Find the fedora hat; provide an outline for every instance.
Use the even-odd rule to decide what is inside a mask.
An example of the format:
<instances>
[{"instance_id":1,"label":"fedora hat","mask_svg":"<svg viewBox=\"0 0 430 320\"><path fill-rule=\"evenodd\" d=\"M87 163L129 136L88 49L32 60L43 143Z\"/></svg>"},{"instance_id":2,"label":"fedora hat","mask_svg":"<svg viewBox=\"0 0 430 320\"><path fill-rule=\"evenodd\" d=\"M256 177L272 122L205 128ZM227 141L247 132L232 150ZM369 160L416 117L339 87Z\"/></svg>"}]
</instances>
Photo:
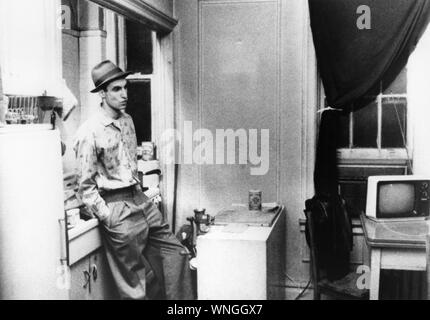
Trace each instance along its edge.
<instances>
[{"instance_id":1,"label":"fedora hat","mask_svg":"<svg viewBox=\"0 0 430 320\"><path fill-rule=\"evenodd\" d=\"M118 79L125 78L133 72L125 72L117 66L112 62L107 60L100 63L93 68L92 73L92 77L95 87L91 92L95 93L101 90L103 86L104 86L113 81Z\"/></svg>"}]
</instances>

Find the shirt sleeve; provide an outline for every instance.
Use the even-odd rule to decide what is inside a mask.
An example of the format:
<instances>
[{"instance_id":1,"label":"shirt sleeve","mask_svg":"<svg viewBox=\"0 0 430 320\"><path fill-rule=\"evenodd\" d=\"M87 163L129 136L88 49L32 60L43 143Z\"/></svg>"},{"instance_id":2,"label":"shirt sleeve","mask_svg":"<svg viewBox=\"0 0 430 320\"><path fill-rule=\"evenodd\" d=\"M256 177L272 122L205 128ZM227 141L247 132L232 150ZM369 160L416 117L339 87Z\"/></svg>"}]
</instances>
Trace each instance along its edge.
<instances>
[{"instance_id":1,"label":"shirt sleeve","mask_svg":"<svg viewBox=\"0 0 430 320\"><path fill-rule=\"evenodd\" d=\"M95 142L94 138L89 134L78 137L76 140L74 149L75 151L77 162L77 169L78 193L88 210L102 221L110 215L110 211L102 197L100 196L95 178L97 174L97 156Z\"/></svg>"}]
</instances>

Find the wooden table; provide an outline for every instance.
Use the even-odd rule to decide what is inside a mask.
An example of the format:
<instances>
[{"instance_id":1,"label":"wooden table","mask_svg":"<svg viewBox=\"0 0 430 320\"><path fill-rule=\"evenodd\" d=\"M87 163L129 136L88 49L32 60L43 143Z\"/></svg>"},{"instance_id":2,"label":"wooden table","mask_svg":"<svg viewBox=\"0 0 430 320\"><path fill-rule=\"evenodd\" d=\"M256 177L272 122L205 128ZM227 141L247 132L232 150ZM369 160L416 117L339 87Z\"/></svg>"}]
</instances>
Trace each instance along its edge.
<instances>
[{"instance_id":1,"label":"wooden table","mask_svg":"<svg viewBox=\"0 0 430 320\"><path fill-rule=\"evenodd\" d=\"M379 295L380 269L426 271L426 238L429 228L429 221L377 222L368 218L363 213L360 218L362 223L366 241L370 252L370 300L378 300Z\"/></svg>"}]
</instances>

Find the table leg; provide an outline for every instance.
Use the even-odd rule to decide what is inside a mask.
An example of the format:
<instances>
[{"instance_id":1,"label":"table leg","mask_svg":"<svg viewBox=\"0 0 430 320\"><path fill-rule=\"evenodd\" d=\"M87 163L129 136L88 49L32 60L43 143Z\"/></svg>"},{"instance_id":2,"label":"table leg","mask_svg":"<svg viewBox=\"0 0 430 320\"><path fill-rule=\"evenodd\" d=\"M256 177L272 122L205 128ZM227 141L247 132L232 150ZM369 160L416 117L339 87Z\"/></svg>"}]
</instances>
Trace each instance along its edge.
<instances>
[{"instance_id":1,"label":"table leg","mask_svg":"<svg viewBox=\"0 0 430 320\"><path fill-rule=\"evenodd\" d=\"M381 250L379 249L371 249L371 258L370 256L371 262L371 267L370 288L370 300L378 300L379 298L379 290L380 278L381 256Z\"/></svg>"}]
</instances>

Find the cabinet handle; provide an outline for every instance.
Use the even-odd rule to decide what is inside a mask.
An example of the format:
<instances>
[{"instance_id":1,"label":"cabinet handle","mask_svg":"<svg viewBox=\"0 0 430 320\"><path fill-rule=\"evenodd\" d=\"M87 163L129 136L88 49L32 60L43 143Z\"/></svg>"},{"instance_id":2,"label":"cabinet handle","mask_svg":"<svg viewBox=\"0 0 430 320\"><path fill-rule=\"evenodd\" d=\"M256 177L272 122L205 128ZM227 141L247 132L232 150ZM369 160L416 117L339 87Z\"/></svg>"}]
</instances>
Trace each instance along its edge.
<instances>
[{"instance_id":1,"label":"cabinet handle","mask_svg":"<svg viewBox=\"0 0 430 320\"><path fill-rule=\"evenodd\" d=\"M92 274L94 282L96 282L98 277L98 269L96 265L94 264L93 263L92 270Z\"/></svg>"}]
</instances>

